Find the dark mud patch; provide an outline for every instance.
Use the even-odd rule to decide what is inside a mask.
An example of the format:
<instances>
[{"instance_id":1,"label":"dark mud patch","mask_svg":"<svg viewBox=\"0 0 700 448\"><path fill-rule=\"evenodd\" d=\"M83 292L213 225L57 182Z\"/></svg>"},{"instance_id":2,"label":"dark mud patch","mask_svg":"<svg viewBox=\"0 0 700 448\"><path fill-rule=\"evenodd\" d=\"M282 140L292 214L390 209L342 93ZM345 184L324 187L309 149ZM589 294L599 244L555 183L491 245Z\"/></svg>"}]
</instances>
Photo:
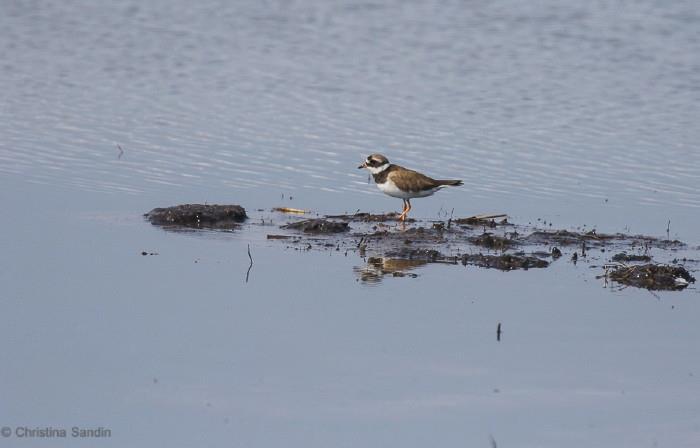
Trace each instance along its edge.
<instances>
[{"instance_id":1,"label":"dark mud patch","mask_svg":"<svg viewBox=\"0 0 700 448\"><path fill-rule=\"evenodd\" d=\"M608 273L608 278L623 285L631 286L653 290L681 290L687 287L691 283L695 283L695 279L683 266L675 266L651 264L646 264L642 265L626 266L622 265L613 267L612 271Z\"/></svg>"},{"instance_id":2,"label":"dark mud patch","mask_svg":"<svg viewBox=\"0 0 700 448\"><path fill-rule=\"evenodd\" d=\"M144 215L153 225L176 227L197 228L230 229L238 227L240 223L244 222L248 217L244 208L238 205L194 204L185 204L176 206L164 208L156 208L152 210Z\"/></svg>"},{"instance_id":3,"label":"dark mud patch","mask_svg":"<svg viewBox=\"0 0 700 448\"><path fill-rule=\"evenodd\" d=\"M463 254L460 261L464 265L470 265L488 268L492 268L507 271L521 269L526 270L532 268L545 268L549 266L549 262L537 257L529 255L520 255L512 254L494 255L472 254Z\"/></svg>"},{"instance_id":4,"label":"dark mud patch","mask_svg":"<svg viewBox=\"0 0 700 448\"><path fill-rule=\"evenodd\" d=\"M464 254L460 256L451 256L445 255L438 251L433 249L413 249L406 248L390 252L386 255L394 259L417 260L427 263L438 263L457 264L461 262L464 265L470 265L507 271L518 269L541 268L545 268L550 265L548 261L533 255L519 254L486 255L482 254Z\"/></svg>"},{"instance_id":5,"label":"dark mud patch","mask_svg":"<svg viewBox=\"0 0 700 448\"><path fill-rule=\"evenodd\" d=\"M467 238L472 244L496 250L505 250L515 245L516 241L511 239L494 235L486 232L480 235Z\"/></svg>"},{"instance_id":6,"label":"dark mud patch","mask_svg":"<svg viewBox=\"0 0 700 448\"><path fill-rule=\"evenodd\" d=\"M387 252L387 256L395 259L414 260L419 260L428 263L445 263L456 264L458 259L456 256L446 256L434 249L420 248L415 249L409 248L402 248L397 250L391 250Z\"/></svg>"},{"instance_id":7,"label":"dark mud patch","mask_svg":"<svg viewBox=\"0 0 700 448\"><path fill-rule=\"evenodd\" d=\"M620 253L616 254L612 257L612 261L617 262L625 263L632 262L649 262L653 259L648 255L641 255L627 254L625 251Z\"/></svg>"},{"instance_id":8,"label":"dark mud patch","mask_svg":"<svg viewBox=\"0 0 700 448\"><path fill-rule=\"evenodd\" d=\"M666 240L644 235L629 235L620 233L612 234L597 233L595 230L583 233L564 230L556 230L552 231L536 230L520 240L524 244L540 244L564 246L572 246L576 245L581 246L585 249L587 247L598 247L610 244L619 243L634 247L668 249L685 247L685 244L677 240Z\"/></svg>"},{"instance_id":9,"label":"dark mud patch","mask_svg":"<svg viewBox=\"0 0 700 448\"><path fill-rule=\"evenodd\" d=\"M584 233L574 232L566 230L561 230L549 231L537 230L523 238L523 242L531 244L540 244L566 246L577 245L587 242L594 244L598 244L610 241L628 238L630 237L620 234L599 234L594 231Z\"/></svg>"},{"instance_id":10,"label":"dark mud patch","mask_svg":"<svg viewBox=\"0 0 700 448\"><path fill-rule=\"evenodd\" d=\"M346 222L338 222L325 219L309 219L285 225L281 228L301 231L305 233L322 234L332 234L345 232L349 230L349 224Z\"/></svg>"},{"instance_id":11,"label":"dark mud patch","mask_svg":"<svg viewBox=\"0 0 700 448\"><path fill-rule=\"evenodd\" d=\"M481 226L490 228L494 228L500 226L506 226L511 225L507 219L507 215L503 214L497 215L480 215L464 218L457 218L453 220L449 220L454 224L466 226Z\"/></svg>"}]
</instances>

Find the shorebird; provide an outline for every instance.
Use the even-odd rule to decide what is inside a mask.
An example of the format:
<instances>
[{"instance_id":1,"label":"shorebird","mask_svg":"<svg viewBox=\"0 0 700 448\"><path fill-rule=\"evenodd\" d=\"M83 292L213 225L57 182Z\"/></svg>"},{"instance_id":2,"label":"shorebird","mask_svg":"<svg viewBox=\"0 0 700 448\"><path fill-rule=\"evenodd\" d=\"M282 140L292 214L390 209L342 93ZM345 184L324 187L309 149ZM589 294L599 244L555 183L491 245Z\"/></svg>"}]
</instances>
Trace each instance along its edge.
<instances>
[{"instance_id":1,"label":"shorebird","mask_svg":"<svg viewBox=\"0 0 700 448\"><path fill-rule=\"evenodd\" d=\"M397 220L404 221L411 208L410 199L430 196L439 190L448 186L459 186L464 184L461 180L437 180L415 171L390 163L386 157L380 154L371 154L357 169L366 168L372 175L379 189L386 194L403 200L403 209Z\"/></svg>"}]
</instances>

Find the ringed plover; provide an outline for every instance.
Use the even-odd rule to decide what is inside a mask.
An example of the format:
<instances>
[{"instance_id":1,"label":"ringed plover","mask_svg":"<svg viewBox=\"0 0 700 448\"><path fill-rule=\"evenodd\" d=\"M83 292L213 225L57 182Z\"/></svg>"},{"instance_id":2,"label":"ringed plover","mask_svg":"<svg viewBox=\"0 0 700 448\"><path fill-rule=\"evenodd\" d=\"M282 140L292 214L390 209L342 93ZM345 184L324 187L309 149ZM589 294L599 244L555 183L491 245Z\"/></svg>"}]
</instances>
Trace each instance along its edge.
<instances>
[{"instance_id":1,"label":"ringed plover","mask_svg":"<svg viewBox=\"0 0 700 448\"><path fill-rule=\"evenodd\" d=\"M411 209L410 199L430 196L439 190L447 186L459 186L464 184L461 180L437 180L415 171L390 163L386 157L380 154L371 154L357 169L366 168L372 175L379 189L386 194L403 200L403 209L398 219L403 222Z\"/></svg>"}]
</instances>

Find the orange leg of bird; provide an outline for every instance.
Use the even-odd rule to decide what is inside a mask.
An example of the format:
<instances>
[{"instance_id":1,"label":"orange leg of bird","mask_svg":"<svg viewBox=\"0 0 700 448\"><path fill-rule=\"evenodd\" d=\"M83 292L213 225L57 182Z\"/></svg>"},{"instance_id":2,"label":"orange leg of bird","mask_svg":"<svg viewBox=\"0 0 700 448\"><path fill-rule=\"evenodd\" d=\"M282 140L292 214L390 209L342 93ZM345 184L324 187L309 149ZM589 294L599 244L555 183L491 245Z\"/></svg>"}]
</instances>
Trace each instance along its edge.
<instances>
[{"instance_id":1,"label":"orange leg of bird","mask_svg":"<svg viewBox=\"0 0 700 448\"><path fill-rule=\"evenodd\" d=\"M408 213L411 209L410 200L404 200L404 206L403 210L398 219L400 221L404 222Z\"/></svg>"},{"instance_id":2,"label":"orange leg of bird","mask_svg":"<svg viewBox=\"0 0 700 448\"><path fill-rule=\"evenodd\" d=\"M403 208L401 213L397 219L397 220L402 221L404 221L408 206L407 207L407 202L404 198L403 203Z\"/></svg>"}]
</instances>

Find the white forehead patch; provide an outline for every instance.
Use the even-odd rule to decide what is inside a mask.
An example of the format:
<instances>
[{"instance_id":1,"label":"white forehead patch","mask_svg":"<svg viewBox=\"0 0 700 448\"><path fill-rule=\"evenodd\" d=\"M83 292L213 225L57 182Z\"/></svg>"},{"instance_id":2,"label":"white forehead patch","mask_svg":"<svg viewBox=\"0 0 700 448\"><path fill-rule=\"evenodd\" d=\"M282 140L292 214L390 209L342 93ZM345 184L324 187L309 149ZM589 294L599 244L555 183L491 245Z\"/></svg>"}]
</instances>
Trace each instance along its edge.
<instances>
[{"instance_id":1,"label":"white forehead patch","mask_svg":"<svg viewBox=\"0 0 700 448\"><path fill-rule=\"evenodd\" d=\"M388 162L384 164L377 167L367 166L366 168L373 174L378 174L382 172L388 168L389 167L389 163Z\"/></svg>"}]
</instances>

